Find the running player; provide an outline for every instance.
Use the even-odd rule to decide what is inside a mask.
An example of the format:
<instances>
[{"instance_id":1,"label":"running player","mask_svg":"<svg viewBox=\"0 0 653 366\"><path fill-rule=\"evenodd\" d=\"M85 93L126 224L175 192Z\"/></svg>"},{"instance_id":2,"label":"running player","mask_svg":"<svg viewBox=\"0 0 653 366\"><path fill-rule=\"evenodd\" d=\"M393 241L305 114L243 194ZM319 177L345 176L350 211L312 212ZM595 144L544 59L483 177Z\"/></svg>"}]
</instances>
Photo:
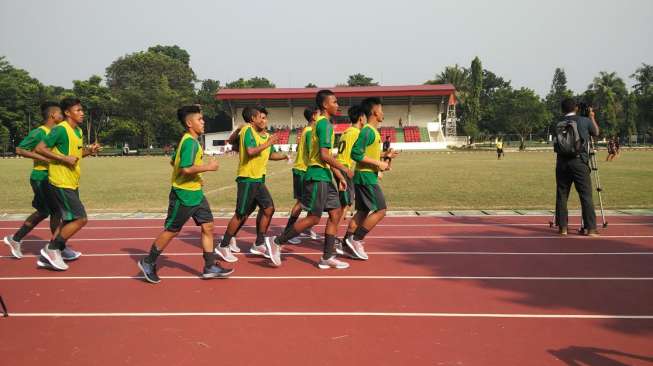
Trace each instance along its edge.
<instances>
[{"instance_id":1,"label":"running player","mask_svg":"<svg viewBox=\"0 0 653 366\"><path fill-rule=\"evenodd\" d=\"M160 233L150 248L149 254L137 263L144 276L146 281L152 283L159 283L160 279L157 273L157 259L187 221L192 218L197 226L201 226L201 243L203 250L204 265L202 275L204 279L219 278L225 278L232 273L234 269L225 269L216 264L213 241L213 216L207 200L202 191L203 181L200 173L219 170L217 160L210 160L207 164L202 164L203 153L198 138L204 131L204 123L203 116L198 106L193 105L181 107L177 112L177 116L182 125L186 130L180 141L176 150L171 159L171 164L173 168L171 182L172 187L169 196L168 214L164 226L164 231Z\"/></svg>"},{"instance_id":2,"label":"running player","mask_svg":"<svg viewBox=\"0 0 653 366\"><path fill-rule=\"evenodd\" d=\"M293 174L293 197L296 201L290 212L290 215L284 230L285 231L292 227L299 217L301 213L302 209L301 199L303 190L304 178L306 172L309 155L312 132L315 122L319 115L319 109L315 107L307 107L304 111L304 116L307 121L307 125L302 131L297 144L297 151L295 163L292 170ZM310 228L308 235L314 240L318 239L317 234ZM291 238L288 242L292 244L299 244L301 241L297 238Z\"/></svg>"},{"instance_id":3,"label":"running player","mask_svg":"<svg viewBox=\"0 0 653 366\"><path fill-rule=\"evenodd\" d=\"M50 227L52 234L54 234L60 222L60 216L58 211L51 209L48 204L47 194L48 188L48 169L49 159L35 152L34 149L63 118L59 104L52 102L46 102L41 105L41 112L43 119L43 124L29 133L20 143L16 149L16 153L23 157L33 159L33 169L30 176L30 183L34 196L32 201L32 205L35 210L24 222L17 232L10 236L5 236L3 240L10 248L12 255L16 258L22 258L21 243L22 239L35 227L50 215ZM69 250L63 254L64 260L71 250ZM44 263L40 258L39 262Z\"/></svg>"},{"instance_id":4,"label":"running player","mask_svg":"<svg viewBox=\"0 0 653 366\"><path fill-rule=\"evenodd\" d=\"M357 139L360 133L360 129L366 124L366 116L360 105L354 105L348 109L348 114L351 124L343 133L338 144L338 151L337 160L347 168L353 170L355 163L351 157L351 153L353 146ZM341 170L341 174L345 180L347 189L339 192L342 209L341 218L344 220L355 199L355 192L353 179L347 177L345 172ZM342 242L336 243L336 253L344 255Z\"/></svg>"},{"instance_id":5,"label":"running player","mask_svg":"<svg viewBox=\"0 0 653 366\"><path fill-rule=\"evenodd\" d=\"M310 155L302 198L302 203L308 212L307 217L300 219L279 237L267 237L265 243L273 264L277 266L281 266L281 245L318 223L323 212L328 211L328 219L325 231L324 254L317 265L321 269L335 268L340 269L348 268L349 264L336 258L335 246L337 229L341 214L338 190L333 183L333 174L340 175L340 170L345 171L347 176L352 177L354 172L344 166L331 155L334 141L334 133L330 119L338 110L337 98L331 90L320 90L316 96L316 104L321 114L316 123L311 138ZM340 190L346 190L346 182L340 180Z\"/></svg>"},{"instance_id":6,"label":"running player","mask_svg":"<svg viewBox=\"0 0 653 366\"><path fill-rule=\"evenodd\" d=\"M392 159L399 154L391 149L384 153L381 152L381 139L378 129L379 124L383 121L384 115L380 99L375 97L363 99L362 108L367 118L367 124L363 127L351 153L351 157L357 162L354 178L356 201L356 213L350 222L344 240L347 246L357 259L367 260L368 256L364 249L363 241L368 232L372 230L384 217L386 212L386 204L384 196L378 181L378 173L388 169L388 164L381 158L388 158Z\"/></svg>"},{"instance_id":7,"label":"running player","mask_svg":"<svg viewBox=\"0 0 653 366\"><path fill-rule=\"evenodd\" d=\"M65 120L55 126L45 138L34 149L36 153L50 160L48 171L48 202L52 209L60 212L62 221L49 243L40 252L43 258L54 269L63 271L69 268L68 264L64 262L79 258L81 253L68 248L66 242L87 224L87 216L79 195L79 182L81 171L80 163L82 158L96 153L102 148L96 143L84 148L82 131L79 125L83 122L84 114L80 99L74 98L64 98L61 103L61 109L64 114Z\"/></svg>"},{"instance_id":8,"label":"running player","mask_svg":"<svg viewBox=\"0 0 653 366\"><path fill-rule=\"evenodd\" d=\"M259 211L256 220L257 237L255 242L250 249L250 253L260 255L267 256L264 243L264 239L268 229L275 210L273 200L265 184L265 179L268 160L289 160L287 155L277 152L273 145L278 141L277 135L270 135L267 131L267 110L263 107L252 108L246 107L243 111L243 118L247 123L241 130L239 134L239 161L237 181L237 195L236 210L226 229L219 246L216 249L216 253L224 260L228 262L234 262L238 260L233 254L231 248L231 239L235 237L251 213L258 207Z\"/></svg>"}]
</instances>

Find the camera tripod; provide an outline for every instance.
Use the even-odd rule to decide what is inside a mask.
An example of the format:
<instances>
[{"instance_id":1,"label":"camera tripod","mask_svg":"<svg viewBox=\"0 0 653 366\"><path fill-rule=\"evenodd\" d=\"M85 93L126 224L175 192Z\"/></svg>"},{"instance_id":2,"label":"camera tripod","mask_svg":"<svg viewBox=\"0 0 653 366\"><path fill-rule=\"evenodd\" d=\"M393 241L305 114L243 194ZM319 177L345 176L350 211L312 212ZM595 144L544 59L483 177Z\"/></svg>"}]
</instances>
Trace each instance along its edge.
<instances>
[{"instance_id":1,"label":"camera tripod","mask_svg":"<svg viewBox=\"0 0 653 366\"><path fill-rule=\"evenodd\" d=\"M588 146L589 164L591 171L593 174L597 193L598 193L599 202L602 221L602 227L605 228L608 226L608 223L605 216L602 198L602 190L600 179L597 161L596 156L596 151L593 140L591 137ZM552 228L557 225L555 212L551 221L549 221L549 226ZM581 216L581 225L578 231L583 233L584 227L584 223Z\"/></svg>"}]
</instances>

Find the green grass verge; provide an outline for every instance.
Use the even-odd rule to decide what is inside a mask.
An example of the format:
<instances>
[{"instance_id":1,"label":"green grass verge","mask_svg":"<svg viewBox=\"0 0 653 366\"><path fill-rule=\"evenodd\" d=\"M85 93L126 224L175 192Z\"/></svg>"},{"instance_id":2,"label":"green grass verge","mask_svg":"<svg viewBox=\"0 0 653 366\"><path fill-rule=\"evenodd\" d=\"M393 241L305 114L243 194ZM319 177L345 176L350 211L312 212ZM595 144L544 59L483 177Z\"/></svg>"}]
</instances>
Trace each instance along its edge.
<instances>
[{"instance_id":1,"label":"green grass verge","mask_svg":"<svg viewBox=\"0 0 653 366\"><path fill-rule=\"evenodd\" d=\"M497 161L495 154L488 152L405 152L393 162L393 171L387 172L381 182L390 210L536 209L550 209L554 207L555 190L554 169L554 155L550 152L533 152L507 153L505 160ZM171 170L166 157L109 157L105 158L86 158L82 163L81 197L89 212L163 212L167 206ZM605 152L599 153L599 166L604 192L603 198L606 208L653 208L653 152L637 152L625 151L617 161L604 163ZM32 194L28 181L31 163L28 159L0 159L0 179L3 183L1 194L0 212L21 213L31 211ZM214 211L233 211L235 204L236 186L234 181L237 161L235 157L219 157L220 168L217 172L205 173L205 192ZM292 204L292 187L291 166L283 162L269 162L267 182L278 210L288 210ZM578 208L578 201L576 193L572 190L569 208Z\"/></svg>"}]
</instances>

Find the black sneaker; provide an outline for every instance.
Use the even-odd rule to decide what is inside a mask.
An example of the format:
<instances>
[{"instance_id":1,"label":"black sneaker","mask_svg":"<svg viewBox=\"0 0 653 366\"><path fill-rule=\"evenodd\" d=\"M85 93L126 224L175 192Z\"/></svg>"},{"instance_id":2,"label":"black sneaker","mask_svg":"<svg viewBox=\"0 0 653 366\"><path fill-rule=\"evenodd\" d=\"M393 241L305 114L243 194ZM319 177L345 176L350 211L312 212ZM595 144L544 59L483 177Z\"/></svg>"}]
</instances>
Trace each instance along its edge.
<instances>
[{"instance_id":1,"label":"black sneaker","mask_svg":"<svg viewBox=\"0 0 653 366\"><path fill-rule=\"evenodd\" d=\"M143 259L142 259L138 262L138 266L142 272L144 276L146 281L155 284L160 282L160 278L157 274L156 264L151 264L147 262Z\"/></svg>"},{"instance_id":2,"label":"black sneaker","mask_svg":"<svg viewBox=\"0 0 653 366\"><path fill-rule=\"evenodd\" d=\"M227 277L235 271L232 269L226 269L214 264L210 267L204 267L203 273L202 274L202 278L206 279L219 278L225 278Z\"/></svg>"}]
</instances>

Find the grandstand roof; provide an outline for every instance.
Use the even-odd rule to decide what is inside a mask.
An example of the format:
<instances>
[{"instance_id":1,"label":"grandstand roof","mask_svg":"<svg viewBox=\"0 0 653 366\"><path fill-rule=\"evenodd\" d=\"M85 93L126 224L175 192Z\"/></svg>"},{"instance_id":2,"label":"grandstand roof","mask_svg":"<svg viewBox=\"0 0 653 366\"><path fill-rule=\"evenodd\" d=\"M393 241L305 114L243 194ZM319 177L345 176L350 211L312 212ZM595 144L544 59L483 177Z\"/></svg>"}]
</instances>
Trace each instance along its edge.
<instances>
[{"instance_id":1,"label":"grandstand roof","mask_svg":"<svg viewBox=\"0 0 653 366\"><path fill-rule=\"evenodd\" d=\"M334 87L330 88L347 106L347 101L355 103L364 98L374 96L383 98L384 104L407 104L409 100L416 104L423 103L439 103L443 101L448 102L451 95L455 94L455 87L450 84L442 84L438 85L420 85L386 86L350 87ZM291 102L295 105L308 104L314 99L316 92L323 88L254 88L250 89L219 89L214 98L225 101L238 107L255 103L260 103L267 106L288 106Z\"/></svg>"}]
</instances>

